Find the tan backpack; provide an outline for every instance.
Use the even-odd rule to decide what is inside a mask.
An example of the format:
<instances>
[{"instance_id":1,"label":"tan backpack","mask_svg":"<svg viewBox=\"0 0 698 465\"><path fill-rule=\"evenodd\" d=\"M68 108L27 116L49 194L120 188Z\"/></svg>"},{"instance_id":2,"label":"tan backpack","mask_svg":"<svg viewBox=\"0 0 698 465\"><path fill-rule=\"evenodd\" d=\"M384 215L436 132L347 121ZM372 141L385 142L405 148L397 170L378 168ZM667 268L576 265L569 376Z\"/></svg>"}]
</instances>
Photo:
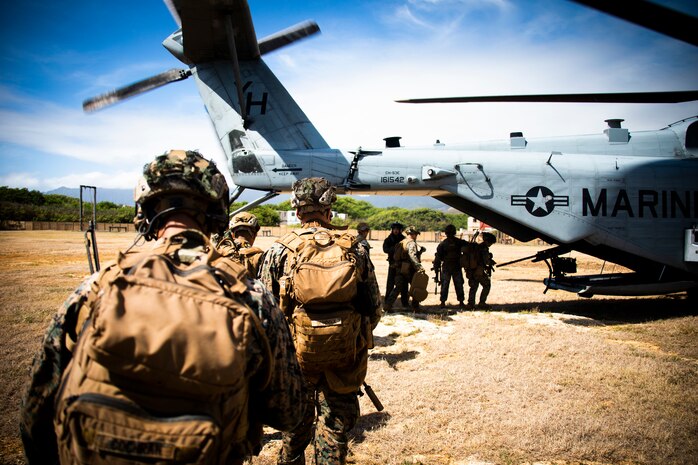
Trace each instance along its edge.
<instances>
[{"instance_id":1,"label":"tan backpack","mask_svg":"<svg viewBox=\"0 0 698 465\"><path fill-rule=\"evenodd\" d=\"M460 261L461 267L467 270L473 270L478 267L477 252L477 243L474 242L464 241L464 244L461 249L461 254Z\"/></svg>"},{"instance_id":2,"label":"tan backpack","mask_svg":"<svg viewBox=\"0 0 698 465\"><path fill-rule=\"evenodd\" d=\"M291 326L298 359L302 370L307 373L317 373L329 369L340 369L353 366L358 348L357 344L361 329L362 318L351 303L357 296L359 276L356 266L357 257L354 247L355 237L346 233L340 234L322 228L315 230L302 230L290 233L277 241L289 249L290 273L282 278L282 306L291 319Z\"/></svg>"},{"instance_id":3,"label":"tan backpack","mask_svg":"<svg viewBox=\"0 0 698 465\"><path fill-rule=\"evenodd\" d=\"M149 253L120 255L117 265L104 274L94 309L84 325L71 361L64 375L57 395L55 423L61 464L238 464L257 447L262 426L253 421L248 410L250 380L246 377L248 348L253 338L263 347L265 364L256 376L256 388L262 390L269 381L271 352L259 319L238 296L247 288L238 278L244 275L241 267L215 255L212 246L207 262L186 266L177 264L168 256Z\"/></svg>"},{"instance_id":4,"label":"tan backpack","mask_svg":"<svg viewBox=\"0 0 698 465\"><path fill-rule=\"evenodd\" d=\"M248 273L252 278L256 278L259 267L259 263L264 251L260 248L252 246L247 248L241 249L239 251L240 256L242 260L242 263L245 267Z\"/></svg>"},{"instance_id":5,"label":"tan backpack","mask_svg":"<svg viewBox=\"0 0 698 465\"><path fill-rule=\"evenodd\" d=\"M234 261L243 265L247 271L249 276L256 279L256 277L260 259L263 253L263 250L255 246L243 247L237 242L229 237L226 237L218 242L216 247L222 255Z\"/></svg>"}]
</instances>

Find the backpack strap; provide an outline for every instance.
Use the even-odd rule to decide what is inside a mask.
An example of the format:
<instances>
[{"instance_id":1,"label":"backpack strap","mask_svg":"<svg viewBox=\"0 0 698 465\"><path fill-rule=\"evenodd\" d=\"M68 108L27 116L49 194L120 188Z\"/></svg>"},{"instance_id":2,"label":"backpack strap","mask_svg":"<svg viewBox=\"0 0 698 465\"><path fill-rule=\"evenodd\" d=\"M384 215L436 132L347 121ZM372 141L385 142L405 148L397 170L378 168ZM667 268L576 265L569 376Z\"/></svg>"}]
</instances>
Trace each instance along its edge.
<instances>
[{"instance_id":1,"label":"backpack strap","mask_svg":"<svg viewBox=\"0 0 698 465\"><path fill-rule=\"evenodd\" d=\"M350 249L357 244L356 237L350 234L346 233L340 234L335 234L335 243L341 247L345 249Z\"/></svg>"},{"instance_id":2,"label":"backpack strap","mask_svg":"<svg viewBox=\"0 0 698 465\"><path fill-rule=\"evenodd\" d=\"M277 243L279 243L294 253L298 250L300 246L304 243L305 239L300 236L307 233L310 231L304 230L299 230L297 231L293 231L276 240Z\"/></svg>"},{"instance_id":3,"label":"backpack strap","mask_svg":"<svg viewBox=\"0 0 698 465\"><path fill-rule=\"evenodd\" d=\"M118 267L116 262L110 262L97 273L90 278L89 287L84 302L80 305L75 322L75 341L79 337L85 325L85 322L91 317L94 306L99 297L100 290L104 288L106 284L113 280L123 271ZM68 350L72 351L74 346L70 338L68 338Z\"/></svg>"},{"instance_id":4,"label":"backpack strap","mask_svg":"<svg viewBox=\"0 0 698 465\"><path fill-rule=\"evenodd\" d=\"M253 254L263 253L263 250L260 248L252 246L244 249L239 250L240 255L244 256L255 255Z\"/></svg>"}]
</instances>

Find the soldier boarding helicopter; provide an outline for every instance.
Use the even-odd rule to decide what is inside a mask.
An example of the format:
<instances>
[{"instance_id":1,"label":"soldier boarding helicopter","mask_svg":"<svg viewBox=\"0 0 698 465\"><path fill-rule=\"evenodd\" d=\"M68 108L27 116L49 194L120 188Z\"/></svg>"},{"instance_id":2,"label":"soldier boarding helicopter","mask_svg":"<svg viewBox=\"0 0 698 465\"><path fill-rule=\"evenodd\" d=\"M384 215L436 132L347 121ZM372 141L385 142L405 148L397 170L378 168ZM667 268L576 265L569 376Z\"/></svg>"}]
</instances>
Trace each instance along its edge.
<instances>
[{"instance_id":1,"label":"soldier boarding helicopter","mask_svg":"<svg viewBox=\"0 0 698 465\"><path fill-rule=\"evenodd\" d=\"M331 148L261 58L263 54L318 32L318 25L308 21L258 41L246 0L173 0L165 2L181 27L162 44L189 69L170 71L84 102L84 111L91 111L170 82L193 76L226 156L228 168L236 187L233 200L245 189L264 191L265 195L245 207L250 208L290 189L295 180L311 176L324 176L345 194L427 195L472 216L523 242L539 238L555 246L529 258L547 263L551 276L545 280L546 288L568 290L586 297L594 295L649 295L696 290L698 278L698 117L688 118L655 131L632 132L614 118L603 134L528 140L522 133L514 133L505 141L411 148L400 146L399 138L387 138L385 149L344 151ZM573 249L630 268L634 272L569 277L576 267L569 258L560 257ZM616 96L588 94L555 97L609 101L688 101L698 99L698 91L631 94Z\"/></svg>"}]
</instances>

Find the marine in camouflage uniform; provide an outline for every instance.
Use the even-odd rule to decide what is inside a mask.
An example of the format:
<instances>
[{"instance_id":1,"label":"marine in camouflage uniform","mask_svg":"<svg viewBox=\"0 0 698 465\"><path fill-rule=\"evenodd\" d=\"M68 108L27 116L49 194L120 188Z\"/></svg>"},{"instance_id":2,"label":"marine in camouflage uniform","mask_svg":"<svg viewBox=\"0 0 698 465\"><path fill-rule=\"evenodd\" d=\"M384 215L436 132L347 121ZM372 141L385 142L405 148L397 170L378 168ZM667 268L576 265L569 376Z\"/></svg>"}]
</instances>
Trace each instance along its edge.
<instances>
[{"instance_id":1,"label":"marine in camouflage uniform","mask_svg":"<svg viewBox=\"0 0 698 465\"><path fill-rule=\"evenodd\" d=\"M230 221L227 229L220 240L216 244L218 251L224 256L230 258L243 265L246 269L250 277L256 278L258 273L259 264L263 253L262 249L253 246L258 232L260 228L257 218L254 214L247 212L242 212L233 216Z\"/></svg>"},{"instance_id":2,"label":"marine in camouflage uniform","mask_svg":"<svg viewBox=\"0 0 698 465\"><path fill-rule=\"evenodd\" d=\"M460 306L464 307L464 282L461 265L461 251L465 241L455 236L456 230L454 225L450 224L443 230L447 237L437 247L435 257L433 264L435 270L441 270L441 276L440 302L442 308L445 306L448 296L450 281L453 281L454 286L457 298Z\"/></svg>"},{"instance_id":3,"label":"marine in camouflage uniform","mask_svg":"<svg viewBox=\"0 0 698 465\"><path fill-rule=\"evenodd\" d=\"M481 309L490 309L490 305L485 304L491 288L491 281L490 277L494 264L493 257L488 248L496 242L496 235L486 232L482 234L482 240L475 248L475 253L477 264L476 269L467 269L466 274L468 281L469 289L468 308L474 308L478 287L482 285L482 289L477 307Z\"/></svg>"},{"instance_id":4,"label":"marine in camouflage uniform","mask_svg":"<svg viewBox=\"0 0 698 465\"><path fill-rule=\"evenodd\" d=\"M403 225L398 222L391 223L391 233L385 239L383 243L383 252L387 254L387 260L389 263L386 284L385 297L387 298L391 293L395 286L395 281L398 271L394 259L394 254L395 248L405 237L402 233L403 229ZM400 290L401 302L404 307L408 306L409 300L408 287L409 283L403 282Z\"/></svg>"},{"instance_id":5,"label":"marine in camouflage uniform","mask_svg":"<svg viewBox=\"0 0 698 465\"><path fill-rule=\"evenodd\" d=\"M357 235L356 239L358 243L362 245L369 255L370 257L370 251L371 247L368 241L368 237L370 233L370 228L367 223L362 222L357 225Z\"/></svg>"},{"instance_id":6,"label":"marine in camouflage uniform","mask_svg":"<svg viewBox=\"0 0 698 465\"><path fill-rule=\"evenodd\" d=\"M205 236L222 229L227 224L228 190L225 180L212 162L208 162L196 152L170 151L144 167L144 175L136 190L135 197L138 204L138 214L134 220L140 233L134 244L142 237L155 240L152 249L155 253L165 254L184 264L207 258L208 241ZM81 328L94 309L100 292L106 288L108 279L117 273L117 267L108 265L101 271L86 278L68 298L53 318L33 364L30 381L23 396L20 413L20 431L29 465L58 464L57 440L54 428L54 401L64 373L71 359ZM299 422L301 412L300 399L304 396L302 378L288 327L272 296L259 281L248 279L243 283L247 290L241 294L242 300L259 316L271 349L274 364L270 385L261 392L251 383L250 413L259 424L250 425L247 441L255 441L258 452L260 446L263 423L282 430L291 428ZM264 364L265 350L258 340L252 340L247 348L247 368L251 377ZM241 457L225 463L243 463ZM240 286L240 280L224 284ZM141 251L125 251L126 256Z\"/></svg>"},{"instance_id":7,"label":"marine in camouflage uniform","mask_svg":"<svg viewBox=\"0 0 698 465\"><path fill-rule=\"evenodd\" d=\"M421 254L423 250L416 242L417 237L420 233L416 228L409 226L405 232L409 235L395 247L394 258L395 265L397 270L396 275L395 286L391 292L386 298L384 306L384 310L388 312L392 310L392 307L402 289L410 284L415 273L424 269L421 263ZM419 308L419 303L413 300L411 305L414 310Z\"/></svg>"},{"instance_id":8,"label":"marine in camouflage uniform","mask_svg":"<svg viewBox=\"0 0 698 465\"><path fill-rule=\"evenodd\" d=\"M292 431L284 434L278 460L279 465L305 465L305 450L314 439L315 464L320 465L334 465L346 463L348 448L348 433L355 426L360 414L357 393L365 378L368 358L368 348L365 343L358 349L353 368L346 370L327 370L321 373L304 373L307 389L303 404L305 411L302 422ZM335 189L325 178L306 178L293 184L291 202L302 222L302 227L309 231L336 228L330 223L331 205L336 199ZM353 246L356 259L357 272L360 277L358 302L362 302L365 308L355 308L363 315L368 315L371 331L375 328L381 317L379 288L366 249L356 242ZM290 250L277 241L265 252L260 270L260 279L272 292L276 298L280 299L280 280L291 273ZM287 313L288 319L293 316Z\"/></svg>"}]
</instances>

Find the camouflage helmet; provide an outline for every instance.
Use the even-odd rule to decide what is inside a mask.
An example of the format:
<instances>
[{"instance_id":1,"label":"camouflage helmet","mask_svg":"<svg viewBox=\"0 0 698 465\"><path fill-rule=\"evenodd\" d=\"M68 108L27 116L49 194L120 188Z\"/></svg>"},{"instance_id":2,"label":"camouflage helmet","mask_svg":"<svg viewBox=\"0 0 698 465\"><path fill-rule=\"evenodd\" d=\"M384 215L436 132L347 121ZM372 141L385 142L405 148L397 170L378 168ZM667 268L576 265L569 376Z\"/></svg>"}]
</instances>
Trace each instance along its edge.
<instances>
[{"instance_id":1,"label":"camouflage helmet","mask_svg":"<svg viewBox=\"0 0 698 465\"><path fill-rule=\"evenodd\" d=\"M229 223L228 228L232 231L242 228L252 230L255 234L260 230L260 226L256 216L254 214L247 212L240 212L232 217Z\"/></svg>"},{"instance_id":2,"label":"camouflage helmet","mask_svg":"<svg viewBox=\"0 0 698 465\"><path fill-rule=\"evenodd\" d=\"M357 230L358 232L362 232L369 231L370 229L369 225L367 223L363 222L362 222L357 225Z\"/></svg>"},{"instance_id":3,"label":"camouflage helmet","mask_svg":"<svg viewBox=\"0 0 698 465\"><path fill-rule=\"evenodd\" d=\"M451 236L456 234L456 228L453 224L449 224L444 228L444 232L447 236Z\"/></svg>"},{"instance_id":4,"label":"camouflage helmet","mask_svg":"<svg viewBox=\"0 0 698 465\"><path fill-rule=\"evenodd\" d=\"M292 187L291 200L291 206L303 213L329 209L336 199L336 189L327 179L320 177L303 178L295 182Z\"/></svg>"},{"instance_id":5,"label":"camouflage helmet","mask_svg":"<svg viewBox=\"0 0 698 465\"><path fill-rule=\"evenodd\" d=\"M204 223L212 233L224 228L227 222L227 213L229 205L229 190L224 177L217 168L214 162L206 160L202 155L195 151L172 150L156 157L154 161L144 165L143 173L136 186L134 193L134 199L137 204L138 212L134 222L139 230L151 222L156 214L167 209L187 209L197 211L205 216Z\"/></svg>"},{"instance_id":6,"label":"camouflage helmet","mask_svg":"<svg viewBox=\"0 0 698 465\"><path fill-rule=\"evenodd\" d=\"M496 243L496 237L494 234L487 232L483 232L482 234L482 238L483 242L488 242L486 243L492 244Z\"/></svg>"},{"instance_id":7,"label":"camouflage helmet","mask_svg":"<svg viewBox=\"0 0 698 465\"><path fill-rule=\"evenodd\" d=\"M419 235L420 233L420 231L416 228L412 226L409 226L405 231L406 234L415 234Z\"/></svg>"}]
</instances>

